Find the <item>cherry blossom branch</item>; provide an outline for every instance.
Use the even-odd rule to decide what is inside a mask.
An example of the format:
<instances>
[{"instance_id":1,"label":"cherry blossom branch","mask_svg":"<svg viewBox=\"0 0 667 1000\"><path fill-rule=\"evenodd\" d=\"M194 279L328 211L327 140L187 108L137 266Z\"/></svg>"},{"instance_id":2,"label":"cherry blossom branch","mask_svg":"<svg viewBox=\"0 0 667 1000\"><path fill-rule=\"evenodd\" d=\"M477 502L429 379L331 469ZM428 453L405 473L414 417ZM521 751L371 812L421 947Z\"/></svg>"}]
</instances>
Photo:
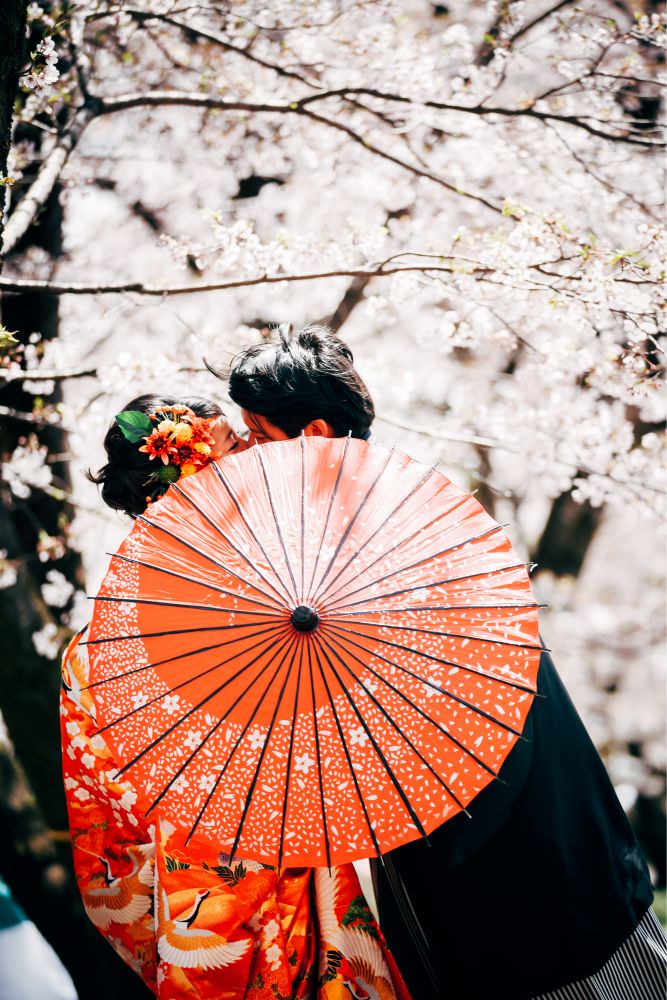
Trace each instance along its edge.
<instances>
[{"instance_id":1,"label":"cherry blossom branch","mask_svg":"<svg viewBox=\"0 0 667 1000\"><path fill-rule=\"evenodd\" d=\"M419 177L427 179L458 195L472 200L483 205L498 214L502 213L502 206L490 201L482 196L465 190L434 173L402 159L372 144L348 125L308 109L307 105L316 99L333 95L340 96L336 91L329 94L317 95L287 104L256 103L240 101L229 101L200 94L180 91L156 91L143 93L124 95L112 98L99 98L99 114L112 114L139 107L179 106L224 111L242 111L253 114L263 113L276 114L295 114L341 132L370 153L395 165Z\"/></svg>"},{"instance_id":2,"label":"cherry blossom branch","mask_svg":"<svg viewBox=\"0 0 667 1000\"><path fill-rule=\"evenodd\" d=\"M533 106L514 108L481 105L469 106L428 100L421 101L371 88L356 87L321 92L288 104L255 103L244 101L227 101L205 95L180 91L158 91L117 96L113 98L89 97L76 114L74 122L44 160L36 179L8 220L4 235L2 255L7 256L16 247L48 199L68 158L90 121L96 116L116 113L140 107L178 106L227 111L240 111L252 114L296 114L343 133L353 142L374 155L418 177L430 180L453 193L474 201L497 213L502 212L502 207L479 194L467 191L435 173L392 154L371 143L349 125L309 110L312 103L339 97L368 112L377 112L352 100L352 96L364 96L384 101L481 116L530 117L548 124L555 122L571 125L608 141L618 141L647 148L665 148L665 143L612 134L591 124L598 121L590 116L565 115L547 111L539 111ZM277 72L281 69L273 64L266 64Z\"/></svg>"},{"instance_id":3,"label":"cherry blossom branch","mask_svg":"<svg viewBox=\"0 0 667 1000\"><path fill-rule=\"evenodd\" d=\"M113 283L60 282L38 279L0 278L0 292L38 292L58 295L71 294L107 294L132 293L155 297L163 297L217 291L268 284L290 283L341 277L387 277L403 273L422 273L435 272L454 273L454 268L440 265L418 265L387 268L382 264L375 268L344 269L293 275L261 275L253 278L239 279L232 281L174 286L155 286L139 282ZM466 270L466 274L479 275L495 272L493 268L480 265Z\"/></svg>"},{"instance_id":4,"label":"cherry blossom branch","mask_svg":"<svg viewBox=\"0 0 667 1000\"><path fill-rule=\"evenodd\" d=\"M496 48L499 42L499 37L505 25L511 18L511 0L505 2L498 4L497 9L496 16L485 32L481 43L477 49L475 59L475 64L479 66L486 66L493 60ZM504 78L504 66L502 77Z\"/></svg>"},{"instance_id":5,"label":"cherry blossom branch","mask_svg":"<svg viewBox=\"0 0 667 1000\"><path fill-rule=\"evenodd\" d=\"M380 158L400 167L419 177L427 179L445 188L451 192L481 204L498 214L502 214L502 205L490 201L483 196L467 191L426 169L421 168L391 154L377 146L373 145L350 127L340 122L303 109L300 113L313 120L343 132L354 142Z\"/></svg>"},{"instance_id":6,"label":"cherry blossom branch","mask_svg":"<svg viewBox=\"0 0 667 1000\"><path fill-rule=\"evenodd\" d=\"M226 281L179 285L153 285L139 281L118 283L68 282L39 279L0 277L0 293L37 293L59 295L86 295L131 294L161 298L230 290L267 284L296 283L346 277L361 279L388 277L406 273L430 275L443 274L454 276L463 274L494 283L493 277L502 272L499 268L486 265L472 258L468 258L408 251L403 251L389 257L374 267L347 268L299 274L266 274ZM582 274L553 271L546 266L580 259L576 257L536 262L525 266L542 277L559 278L561 282L582 281ZM565 292L565 287L535 280L532 286L514 286L526 291L547 290ZM647 278L626 278L618 276L614 278L614 282L633 285L658 285L658 281ZM387 266L407 256L420 258L428 263Z\"/></svg>"},{"instance_id":7,"label":"cherry blossom branch","mask_svg":"<svg viewBox=\"0 0 667 1000\"><path fill-rule=\"evenodd\" d=\"M35 369L21 369L14 372L4 372L0 367L0 384L6 385L15 383L32 382L61 382L86 378L97 378L99 374L98 368L77 369L66 371ZM190 366L176 368L180 374L194 374L206 372L205 366L194 368ZM14 416L18 419L24 419L32 415L14 411L4 406L0 410L0 416L7 410L7 415Z\"/></svg>"},{"instance_id":8,"label":"cherry blossom branch","mask_svg":"<svg viewBox=\"0 0 667 1000\"><path fill-rule=\"evenodd\" d=\"M170 25L190 35L212 43L284 78L292 79L311 89L316 89L318 85L302 74L255 55L247 49L233 44L217 33L191 26L169 15L151 11L143 11L130 8L122 11L141 24L154 20ZM651 141L640 140L625 136L614 136L593 127L587 121L598 121L588 116L568 116L536 111L533 106L539 98L534 99L529 107L512 109L488 108L482 104L474 107L447 105L437 102L418 102L401 96L384 94L384 99L404 102L419 103L429 107L468 112L482 115L494 113L515 115L519 114L537 118L543 121L562 121L584 129L594 135L613 140L619 140L650 147L657 144ZM508 41L509 46L544 20L571 4L573 0L562 0L554 6L543 12L517 30ZM318 93L296 103L301 108L306 101L320 100L333 95L336 91ZM585 76L593 75L604 54L606 49ZM354 92L372 95L371 89L360 88ZM360 106L362 110L374 111L353 101L353 105ZM338 91L341 97L354 91L350 89L342 93ZM616 77L620 79L635 79L630 77ZM372 96L381 96L377 92Z\"/></svg>"},{"instance_id":9,"label":"cherry blossom branch","mask_svg":"<svg viewBox=\"0 0 667 1000\"><path fill-rule=\"evenodd\" d=\"M365 290L371 278L369 275L364 277L357 277L352 280L338 304L331 313L321 321L334 332L337 333L346 322L352 312L363 299Z\"/></svg>"},{"instance_id":10,"label":"cherry blossom branch","mask_svg":"<svg viewBox=\"0 0 667 1000\"><path fill-rule=\"evenodd\" d=\"M416 176L427 179L454 193L474 201L497 213L502 208L480 194L466 191L430 170L397 156L371 143L348 124L310 110L311 104L337 97L364 111L382 115L377 110L361 104L353 98L363 96L382 101L478 116L530 117L549 125L560 123L581 129L596 137L646 148L664 148L665 144L656 140L611 132L610 128L625 124L601 121L589 115L569 115L535 108L535 104L546 96L541 95L525 106L510 108L485 104L467 105L430 100L419 101L406 96L369 87L348 87L322 91L286 104L228 101L202 94L179 91L158 91L103 99L89 94L85 71L88 67L76 57L82 46L83 33L77 21L77 34L72 44L83 102L70 125L44 161L36 179L7 222L2 252L5 257L12 252L23 237L48 199L69 156L92 118L138 107L175 106L246 112L250 114L295 114L341 132L374 155ZM131 8L124 11L139 24L159 21L222 48L278 75L313 89L317 85L302 74L260 57L226 39L218 33L190 26L171 15ZM571 1L563 0L522 27L511 39L514 40ZM584 76L592 76L597 70L598 61Z\"/></svg>"},{"instance_id":11,"label":"cherry blossom branch","mask_svg":"<svg viewBox=\"0 0 667 1000\"><path fill-rule=\"evenodd\" d=\"M222 111L244 111L248 113L296 114L314 118L314 114L307 111L309 105L333 98L348 99L353 96L363 96L406 105L423 107L484 117L496 115L504 117L528 117L544 122L553 121L571 125L603 139L648 148L664 148L666 144L652 140L641 140L625 135L616 135L596 127L589 122L604 122L591 116L566 115L555 112L537 110L533 105L511 108L501 106L471 105L462 105L430 100L418 100L402 95L365 87L345 87L321 92L286 104L274 104L266 102L228 101L207 95L183 91L151 91L108 98L98 98L100 103L99 114L109 114L140 107L175 106L192 107ZM347 128L329 119L322 119L331 127ZM360 135L354 139L372 150ZM399 161L402 166L410 168L404 161Z\"/></svg>"},{"instance_id":12,"label":"cherry blossom branch","mask_svg":"<svg viewBox=\"0 0 667 1000\"><path fill-rule=\"evenodd\" d=\"M575 0L560 0L560 1L520 27L511 35L505 39L498 40L504 25L510 18L511 14L510 8L511 3L500 4L497 16L485 34L483 43L478 47L476 61L478 65L487 65L492 59L498 43L505 51L510 51L515 42L541 23L562 9L572 4Z\"/></svg>"},{"instance_id":13,"label":"cherry blossom branch","mask_svg":"<svg viewBox=\"0 0 667 1000\"><path fill-rule=\"evenodd\" d=\"M633 195L632 193L618 187L593 170L579 154L572 147L561 134L558 128L550 123L546 123L549 128L569 154L585 172L608 191L619 195L629 200L648 216L656 221L659 221L657 215L652 211L650 207Z\"/></svg>"},{"instance_id":14,"label":"cherry blossom branch","mask_svg":"<svg viewBox=\"0 0 667 1000\"><path fill-rule=\"evenodd\" d=\"M570 5L575 0L561 0L553 6L542 13L538 15L531 21L527 22L514 33L509 40L510 47L517 40L525 35L542 22L558 12L562 9Z\"/></svg>"},{"instance_id":15,"label":"cherry blossom branch","mask_svg":"<svg viewBox=\"0 0 667 1000\"><path fill-rule=\"evenodd\" d=\"M1 255L6 258L16 247L36 218L39 212L43 208L51 194L71 153L79 141L85 129L95 115L95 104L92 102L83 106L76 115L73 123L56 144L45 158L35 180L8 219L4 232Z\"/></svg>"},{"instance_id":16,"label":"cherry blossom branch","mask_svg":"<svg viewBox=\"0 0 667 1000\"><path fill-rule=\"evenodd\" d=\"M295 112L295 107L283 103L275 104L264 102L251 102L239 100L226 100L194 92L175 90L155 90L130 94L123 94L112 97L98 97L99 113L106 115L142 107L177 106L226 111L238 111L250 113L264 113L291 114Z\"/></svg>"},{"instance_id":17,"label":"cherry blossom branch","mask_svg":"<svg viewBox=\"0 0 667 1000\"><path fill-rule=\"evenodd\" d=\"M195 37L211 43L227 51L235 54L263 68L271 70L281 77L294 80L312 88L316 88L317 84L310 81L300 73L293 71L255 55L247 49L234 45L218 33L214 32L182 22L169 14L123 7L121 12L141 24L153 21L158 21L176 28L190 37ZM94 19L109 15L105 12L104 14L95 14Z\"/></svg>"},{"instance_id":18,"label":"cherry blossom branch","mask_svg":"<svg viewBox=\"0 0 667 1000\"><path fill-rule=\"evenodd\" d=\"M0 368L0 384L6 385L28 381L59 382L88 377L96 377L98 373L96 368L66 371L56 371L42 370L32 371L28 369L22 369L14 371L7 371Z\"/></svg>"},{"instance_id":19,"label":"cherry blossom branch","mask_svg":"<svg viewBox=\"0 0 667 1000\"><path fill-rule=\"evenodd\" d=\"M43 416L39 414L26 411L21 411L9 406L0 405L0 417L7 419L12 419L20 423L24 423L38 427L56 427L60 430L69 433L73 432L74 428L65 426L61 421L60 415L56 412L48 416ZM1 385L2 375L0 371L0 383Z\"/></svg>"},{"instance_id":20,"label":"cherry blossom branch","mask_svg":"<svg viewBox=\"0 0 667 1000\"><path fill-rule=\"evenodd\" d=\"M464 435L453 432L434 431L429 428L413 424L390 415L377 413L376 417L383 422L414 433L436 440L448 441L473 445L478 448L498 449L513 454L524 454L522 450L497 440L480 437L473 435ZM652 484L616 477L613 473L596 470L581 464L577 464L579 474L602 477L621 485L638 488L662 495L665 490ZM561 459L554 455L551 460L565 467L570 467L574 464L572 460Z\"/></svg>"},{"instance_id":21,"label":"cherry blossom branch","mask_svg":"<svg viewBox=\"0 0 667 1000\"><path fill-rule=\"evenodd\" d=\"M649 140L642 140L623 135L615 135L594 127L588 122L605 122L590 115L569 115L537 110L534 105L538 98L524 107L509 108L501 106L489 106L481 104L467 106L431 100L420 100L397 94L364 87L347 87L323 92L301 99L292 110L334 97L345 97L352 95L371 97L381 100L410 105L474 115L484 117L494 115L505 117L529 117L543 122L552 121L564 123L582 129L592 135L611 141L622 142L647 148L664 148L667 144Z\"/></svg>"},{"instance_id":22,"label":"cherry blossom branch","mask_svg":"<svg viewBox=\"0 0 667 1000\"><path fill-rule=\"evenodd\" d=\"M501 448L518 454L520 450L507 447L495 440L474 435L467 435L454 432L436 431L412 423L395 416L383 412L376 414L376 419L395 427L437 440L442 440L473 445L485 448Z\"/></svg>"}]
</instances>

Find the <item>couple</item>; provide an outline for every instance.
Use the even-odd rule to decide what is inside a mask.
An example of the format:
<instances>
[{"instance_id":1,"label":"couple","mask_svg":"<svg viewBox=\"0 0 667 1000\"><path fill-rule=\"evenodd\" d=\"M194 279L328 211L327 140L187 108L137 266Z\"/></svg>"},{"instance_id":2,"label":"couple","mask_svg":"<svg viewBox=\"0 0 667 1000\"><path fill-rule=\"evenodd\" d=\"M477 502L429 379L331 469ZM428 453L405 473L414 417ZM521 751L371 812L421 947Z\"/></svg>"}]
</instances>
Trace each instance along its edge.
<instances>
[{"instance_id":1,"label":"couple","mask_svg":"<svg viewBox=\"0 0 667 1000\"><path fill-rule=\"evenodd\" d=\"M413 842L372 864L382 932L370 913L352 865L323 869L273 869L220 856L212 858L170 849L168 825L148 822L134 806L136 794L128 781L114 781L114 761L102 737L95 735L94 703L88 690L85 634L78 635L65 654L61 708L65 781L76 870L87 914L124 959L159 997L300 998L431 1000L528 1000L536 997L647 1000L664 996L665 941L650 908L652 893L644 861L602 765L545 651L537 680L543 698L535 700L526 728L527 741L516 744L503 769L504 783L494 782L472 803L472 820L459 814L424 841ZM150 416L162 408L189 407L185 420L204 421L209 435L182 474L237 449L300 435L369 437L375 409L346 346L323 328L312 328L244 350L232 363L228 389L250 432L247 442L236 436L212 401L142 397L127 406ZM104 440L109 460L97 477L105 503L136 517L168 487L153 475L158 465L115 421Z\"/></svg>"}]
</instances>

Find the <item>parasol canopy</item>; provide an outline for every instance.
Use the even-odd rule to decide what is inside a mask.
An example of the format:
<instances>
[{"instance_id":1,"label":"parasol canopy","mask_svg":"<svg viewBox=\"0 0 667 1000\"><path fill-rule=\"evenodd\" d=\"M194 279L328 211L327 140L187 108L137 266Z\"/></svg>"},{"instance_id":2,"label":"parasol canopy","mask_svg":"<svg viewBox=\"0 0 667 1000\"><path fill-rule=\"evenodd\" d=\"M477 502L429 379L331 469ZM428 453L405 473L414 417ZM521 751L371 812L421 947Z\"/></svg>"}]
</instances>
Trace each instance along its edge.
<instances>
[{"instance_id":1,"label":"parasol canopy","mask_svg":"<svg viewBox=\"0 0 667 1000\"><path fill-rule=\"evenodd\" d=\"M427 833L461 811L495 776L520 735L534 696L540 653L537 610L526 570L504 531L473 498L442 474L398 452L352 439L303 438L269 443L226 458L175 484L138 519L115 555L95 601L89 637L90 683L100 729L148 815L155 810L177 827L174 836L273 865L329 866L380 854Z\"/></svg>"}]
</instances>

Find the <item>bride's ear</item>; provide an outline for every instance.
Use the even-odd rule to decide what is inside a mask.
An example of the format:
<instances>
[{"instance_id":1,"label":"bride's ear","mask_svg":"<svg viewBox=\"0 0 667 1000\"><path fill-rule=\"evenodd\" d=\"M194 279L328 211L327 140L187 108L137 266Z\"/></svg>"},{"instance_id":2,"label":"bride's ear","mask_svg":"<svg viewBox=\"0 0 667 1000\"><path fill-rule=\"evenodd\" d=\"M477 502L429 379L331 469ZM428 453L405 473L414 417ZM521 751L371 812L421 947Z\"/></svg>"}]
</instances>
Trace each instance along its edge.
<instances>
[{"instance_id":1,"label":"bride's ear","mask_svg":"<svg viewBox=\"0 0 667 1000\"><path fill-rule=\"evenodd\" d=\"M315 437L321 436L322 437L332 438L336 436L333 427L325 420L321 418L317 418L309 423L303 430L304 435L308 437L312 436Z\"/></svg>"}]
</instances>

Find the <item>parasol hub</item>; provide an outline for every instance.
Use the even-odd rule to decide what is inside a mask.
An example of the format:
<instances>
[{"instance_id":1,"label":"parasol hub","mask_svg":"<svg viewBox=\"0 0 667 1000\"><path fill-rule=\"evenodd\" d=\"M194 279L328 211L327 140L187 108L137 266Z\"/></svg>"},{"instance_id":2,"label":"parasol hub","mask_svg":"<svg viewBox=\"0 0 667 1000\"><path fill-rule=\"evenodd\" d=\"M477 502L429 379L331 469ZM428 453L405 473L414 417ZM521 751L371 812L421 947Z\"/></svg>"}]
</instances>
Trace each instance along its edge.
<instances>
[{"instance_id":1,"label":"parasol hub","mask_svg":"<svg viewBox=\"0 0 667 1000\"><path fill-rule=\"evenodd\" d=\"M311 607L307 605L300 605L292 611L291 622L295 629L305 633L313 631L316 627L319 621L319 617L316 611Z\"/></svg>"}]
</instances>

